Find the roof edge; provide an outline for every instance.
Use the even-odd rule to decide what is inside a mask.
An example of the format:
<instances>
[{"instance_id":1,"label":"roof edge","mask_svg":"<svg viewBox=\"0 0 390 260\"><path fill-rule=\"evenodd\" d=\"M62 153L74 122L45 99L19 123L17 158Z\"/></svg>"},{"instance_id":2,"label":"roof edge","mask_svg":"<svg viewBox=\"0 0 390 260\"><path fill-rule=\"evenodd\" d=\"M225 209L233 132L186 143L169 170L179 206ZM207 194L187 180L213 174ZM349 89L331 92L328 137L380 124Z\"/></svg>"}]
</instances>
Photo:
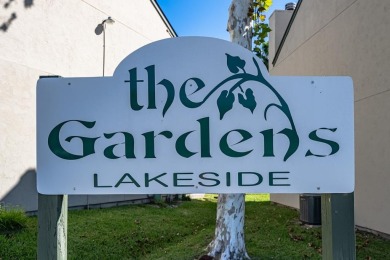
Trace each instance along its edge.
<instances>
[{"instance_id":1,"label":"roof edge","mask_svg":"<svg viewBox=\"0 0 390 260\"><path fill-rule=\"evenodd\" d=\"M272 65L275 66L282 48L288 35L292 25L294 21L300 7L303 0L299 0L294 11L290 20L285 31L281 41L279 45L275 55L272 62Z\"/></svg>"},{"instance_id":2,"label":"roof edge","mask_svg":"<svg viewBox=\"0 0 390 260\"><path fill-rule=\"evenodd\" d=\"M166 26L167 26L168 30L168 33L173 37L178 37L177 33L176 32L170 23L168 19L158 3L157 2L156 0L150 0L150 1L156 10Z\"/></svg>"}]
</instances>

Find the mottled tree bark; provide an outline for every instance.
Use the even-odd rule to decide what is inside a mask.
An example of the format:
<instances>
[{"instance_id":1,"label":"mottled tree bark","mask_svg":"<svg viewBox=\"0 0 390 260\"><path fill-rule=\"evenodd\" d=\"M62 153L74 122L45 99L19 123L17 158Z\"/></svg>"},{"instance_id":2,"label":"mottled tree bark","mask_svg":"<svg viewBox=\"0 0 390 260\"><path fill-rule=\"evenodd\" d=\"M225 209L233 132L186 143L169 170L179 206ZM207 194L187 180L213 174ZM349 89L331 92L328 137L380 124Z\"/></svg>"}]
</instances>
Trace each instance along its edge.
<instances>
[{"instance_id":1,"label":"mottled tree bark","mask_svg":"<svg viewBox=\"0 0 390 260\"><path fill-rule=\"evenodd\" d=\"M228 32L229 30L231 42L236 43L252 51L252 29L251 24L252 18L250 14L253 12L252 5L252 0L233 0L229 8L229 17L227 27Z\"/></svg>"},{"instance_id":2,"label":"mottled tree bark","mask_svg":"<svg viewBox=\"0 0 390 260\"><path fill-rule=\"evenodd\" d=\"M214 239L209 245L207 249L208 255L217 259L249 259L245 246L244 231L245 201L245 194L219 194L218 200L216 226ZM227 28L230 34L231 41L251 50L252 37L251 18L250 12L251 8L252 0L233 0L229 8L229 18Z\"/></svg>"},{"instance_id":3,"label":"mottled tree bark","mask_svg":"<svg viewBox=\"0 0 390 260\"><path fill-rule=\"evenodd\" d=\"M215 236L213 240L208 247L208 255L213 257L216 259L249 259L245 246L244 233L245 198L245 194L219 194L218 200Z\"/></svg>"}]
</instances>

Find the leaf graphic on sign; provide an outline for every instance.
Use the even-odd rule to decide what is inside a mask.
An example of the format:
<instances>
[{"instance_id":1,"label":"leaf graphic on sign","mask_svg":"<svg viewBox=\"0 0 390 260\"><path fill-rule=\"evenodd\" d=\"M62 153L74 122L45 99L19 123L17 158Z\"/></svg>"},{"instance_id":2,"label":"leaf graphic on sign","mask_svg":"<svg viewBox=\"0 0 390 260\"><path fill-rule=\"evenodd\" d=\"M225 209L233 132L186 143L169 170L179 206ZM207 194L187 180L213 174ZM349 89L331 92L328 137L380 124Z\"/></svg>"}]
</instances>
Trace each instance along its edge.
<instances>
[{"instance_id":1,"label":"leaf graphic on sign","mask_svg":"<svg viewBox=\"0 0 390 260\"><path fill-rule=\"evenodd\" d=\"M253 64L257 73L252 73L250 65L248 69L248 73L245 71L246 61L237 56L232 56L226 53L227 61L227 66L229 71L234 74L222 80L208 91L201 100L193 100L190 96L195 93L204 88L205 84L199 79L192 78L184 82L180 89L180 100L184 106L191 109L202 106L213 94L220 93L220 94L217 100L217 104L221 120L228 111L232 110L235 100L234 91L240 90L243 93L238 93L238 100L241 105L250 110L252 114L257 107L257 103L252 88L247 88L244 92L243 85L245 88L247 82L254 82L253 88L266 88L277 98L278 102L272 103L266 106L263 115L265 120L268 120L267 115L271 108L277 109L283 113L287 119L290 126L278 132L287 136L290 142L288 149L283 160L286 161L297 151L299 144L299 138L290 109L286 101L278 92L270 82L263 75L258 62L255 57L252 57ZM198 87L190 93L185 90L192 85L191 84L187 84L189 80L194 80ZM218 90L224 87L228 87L228 90L223 90L220 92Z\"/></svg>"},{"instance_id":2,"label":"leaf graphic on sign","mask_svg":"<svg viewBox=\"0 0 390 260\"><path fill-rule=\"evenodd\" d=\"M239 103L244 107L250 110L252 113L253 115L253 112L257 105L257 103L253 94L253 90L249 88L247 88L244 95L240 93L238 95Z\"/></svg>"},{"instance_id":3,"label":"leaf graphic on sign","mask_svg":"<svg viewBox=\"0 0 390 260\"><path fill-rule=\"evenodd\" d=\"M233 73L238 73L239 71L239 69L241 69L245 72L244 68L246 63L245 61L241 59L237 56L232 56L226 53L227 57L227 65L229 70Z\"/></svg>"},{"instance_id":4,"label":"leaf graphic on sign","mask_svg":"<svg viewBox=\"0 0 390 260\"><path fill-rule=\"evenodd\" d=\"M235 98L233 93L226 90L223 90L217 100L217 105L219 110L220 116L220 120L222 119L226 112L227 112L232 109Z\"/></svg>"}]
</instances>

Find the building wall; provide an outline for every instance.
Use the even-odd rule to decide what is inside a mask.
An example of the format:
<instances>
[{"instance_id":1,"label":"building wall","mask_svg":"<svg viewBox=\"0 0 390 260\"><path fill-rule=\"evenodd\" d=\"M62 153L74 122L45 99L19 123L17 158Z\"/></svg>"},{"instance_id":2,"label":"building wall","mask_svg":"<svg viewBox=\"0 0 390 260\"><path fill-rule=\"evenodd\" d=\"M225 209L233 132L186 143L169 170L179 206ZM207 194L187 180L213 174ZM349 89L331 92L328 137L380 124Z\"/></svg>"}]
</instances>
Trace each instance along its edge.
<instances>
[{"instance_id":1,"label":"building wall","mask_svg":"<svg viewBox=\"0 0 390 260\"><path fill-rule=\"evenodd\" d=\"M269 53L275 53L277 48L278 48L283 37L285 31L287 27L293 13L293 10L275 10L271 15L269 19L269 24L270 28L277 28L277 30L272 30L269 34Z\"/></svg>"},{"instance_id":2,"label":"building wall","mask_svg":"<svg viewBox=\"0 0 390 260\"><path fill-rule=\"evenodd\" d=\"M151 2L146 0L136 1L118 0L114 2L107 0L71 0L63 1L41 0L25 0L23 1L2 1L0 8L0 143L0 202L19 204L29 211L37 209L36 177L35 166L36 162L35 99L35 93L36 83L40 75L59 75L65 77L75 77L102 76L103 42L103 34L96 35L95 30L98 24L111 15L115 23L106 27L106 62L105 75L111 75L120 61L133 51L144 45L157 40L170 37L167 26L163 21ZM71 199L70 203L74 205L88 201L96 202L96 198L85 196ZM98 201L107 202L117 199L121 200L130 199L130 196L106 196Z\"/></svg>"},{"instance_id":3,"label":"building wall","mask_svg":"<svg viewBox=\"0 0 390 260\"><path fill-rule=\"evenodd\" d=\"M351 76L354 82L355 100L355 146L356 164L355 211L356 225L385 233L390 235L390 205L388 201L390 194L390 112L390 72L390 38L389 34L390 22L390 8L388 1L376 0L369 1L361 0L303 0L274 67L270 64L270 73L274 75L344 75ZM279 195L270 197L277 202L289 201L294 200L293 204L298 205L298 196ZM276 53L270 53L270 63L273 59Z\"/></svg>"}]
</instances>

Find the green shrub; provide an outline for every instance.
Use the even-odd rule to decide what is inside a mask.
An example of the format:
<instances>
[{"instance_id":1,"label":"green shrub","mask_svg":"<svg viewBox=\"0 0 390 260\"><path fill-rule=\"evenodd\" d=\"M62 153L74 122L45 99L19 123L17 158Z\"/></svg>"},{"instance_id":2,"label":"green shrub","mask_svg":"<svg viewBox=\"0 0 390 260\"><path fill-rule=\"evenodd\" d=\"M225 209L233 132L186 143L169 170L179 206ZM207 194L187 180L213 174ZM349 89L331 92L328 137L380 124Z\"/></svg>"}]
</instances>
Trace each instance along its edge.
<instances>
[{"instance_id":1,"label":"green shrub","mask_svg":"<svg viewBox=\"0 0 390 260\"><path fill-rule=\"evenodd\" d=\"M184 201L191 201L191 197L187 194L183 194L181 200Z\"/></svg>"},{"instance_id":2,"label":"green shrub","mask_svg":"<svg viewBox=\"0 0 390 260\"><path fill-rule=\"evenodd\" d=\"M20 208L12 206L5 206L4 204L0 204L0 232L5 233L16 231L23 229L26 225L27 221L27 217L25 214L24 210Z\"/></svg>"}]
</instances>

